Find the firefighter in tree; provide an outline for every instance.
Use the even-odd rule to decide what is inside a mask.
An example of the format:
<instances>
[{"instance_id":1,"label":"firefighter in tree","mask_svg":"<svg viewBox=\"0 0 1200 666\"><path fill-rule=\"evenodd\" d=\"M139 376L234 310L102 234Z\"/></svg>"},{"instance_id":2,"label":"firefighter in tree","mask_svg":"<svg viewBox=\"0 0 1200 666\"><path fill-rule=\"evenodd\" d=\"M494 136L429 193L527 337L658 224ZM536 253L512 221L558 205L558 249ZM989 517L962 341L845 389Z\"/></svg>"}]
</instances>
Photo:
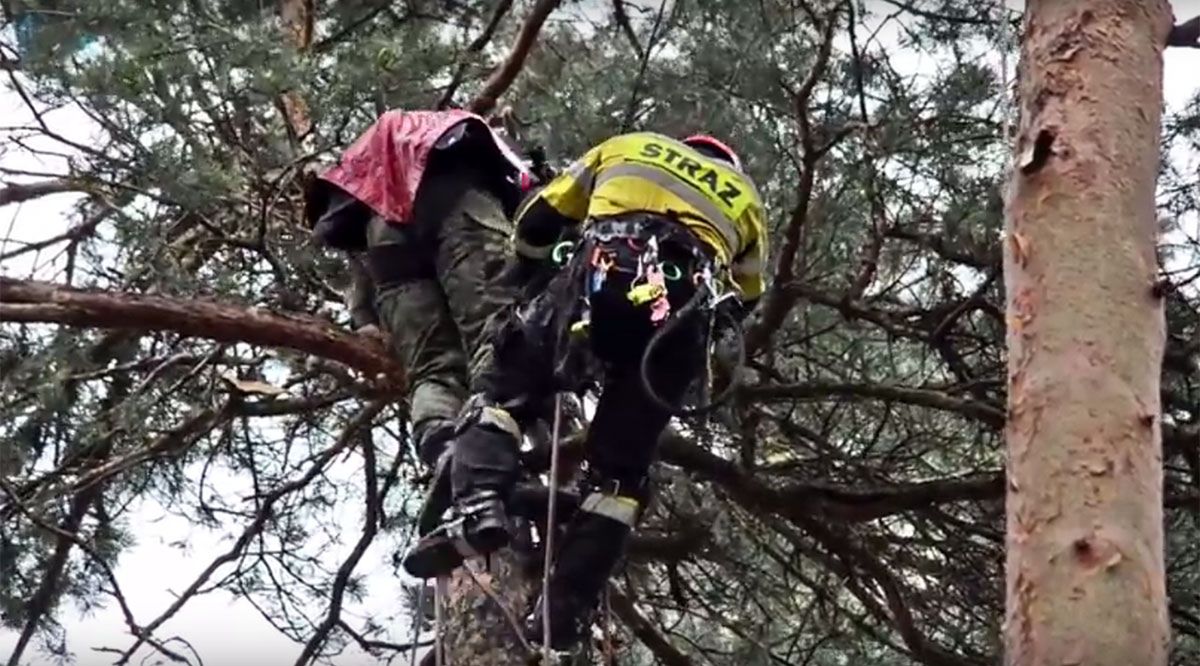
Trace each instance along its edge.
<instances>
[{"instance_id":1,"label":"firefighter in tree","mask_svg":"<svg viewBox=\"0 0 1200 666\"><path fill-rule=\"evenodd\" d=\"M626 541L646 501L648 473L659 437L672 415L662 404L679 404L706 361L708 321L690 307L719 289L735 295L728 318L739 324L764 291L763 269L768 249L761 200L733 150L712 137L696 136L680 141L651 132L616 136L596 146L523 204L517 215L515 247L527 276L536 274L553 252L562 250L564 231L580 233L570 258L533 300L517 305L496 331L493 356L477 378L461 432L455 439L451 473L454 507L459 527L454 539L420 544L406 560L406 569L420 576L445 575L467 556L484 555L506 545L511 535L506 503L519 474L519 442L529 425L544 414L546 400L560 390L577 390L574 378L581 369L597 373L602 391L586 438L586 493L558 545L547 599L540 599L528 619L530 640L541 641L542 612L551 615L551 648L568 651L585 632L603 587L622 556ZM651 338L675 316L648 358L644 374L642 360Z\"/></svg>"}]
</instances>

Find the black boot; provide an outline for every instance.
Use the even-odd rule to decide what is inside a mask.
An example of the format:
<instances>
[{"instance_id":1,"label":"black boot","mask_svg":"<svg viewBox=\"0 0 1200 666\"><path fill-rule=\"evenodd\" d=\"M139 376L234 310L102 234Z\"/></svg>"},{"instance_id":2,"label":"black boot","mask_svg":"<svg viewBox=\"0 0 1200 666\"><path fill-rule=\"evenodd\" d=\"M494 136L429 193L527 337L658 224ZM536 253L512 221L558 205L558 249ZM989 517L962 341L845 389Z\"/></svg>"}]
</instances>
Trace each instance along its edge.
<instances>
[{"instance_id":1,"label":"black boot","mask_svg":"<svg viewBox=\"0 0 1200 666\"><path fill-rule=\"evenodd\" d=\"M418 532L422 537L403 559L403 568L412 576L424 579L449 574L467 558L486 555L507 545L511 535L504 502L515 483L519 468L517 431L515 422L501 409L486 407L475 409L468 417L463 431L445 449L437 461L428 493L418 520ZM454 510L447 522L442 522L444 513L452 502ZM422 454L429 451L427 441Z\"/></svg>"},{"instance_id":2,"label":"black boot","mask_svg":"<svg viewBox=\"0 0 1200 666\"><path fill-rule=\"evenodd\" d=\"M602 515L580 511L568 527L562 545L558 548L550 581L548 600L539 598L532 613L526 618L526 636L532 643L541 644L543 637L543 615L549 606L551 649L560 652L570 651L587 635L601 594L623 555L632 526Z\"/></svg>"},{"instance_id":3,"label":"black boot","mask_svg":"<svg viewBox=\"0 0 1200 666\"><path fill-rule=\"evenodd\" d=\"M443 453L447 450L457 431L457 423L453 420L430 419L423 422L414 428L413 437L418 458L430 469L435 469L438 465Z\"/></svg>"},{"instance_id":4,"label":"black boot","mask_svg":"<svg viewBox=\"0 0 1200 666\"><path fill-rule=\"evenodd\" d=\"M510 538L509 520L506 511L505 502L516 482L519 470L519 442L520 432L514 420L502 409L491 407L483 407L473 422L455 441L451 477L455 513L461 518L461 534L466 546L479 555L485 555L506 546Z\"/></svg>"},{"instance_id":5,"label":"black boot","mask_svg":"<svg viewBox=\"0 0 1200 666\"><path fill-rule=\"evenodd\" d=\"M462 563L463 557L448 529L438 529L451 502L451 487L452 447L446 446L433 465L432 476L417 521L417 533L421 538L403 558L402 566L408 574L421 579L433 578L450 572Z\"/></svg>"}]
</instances>

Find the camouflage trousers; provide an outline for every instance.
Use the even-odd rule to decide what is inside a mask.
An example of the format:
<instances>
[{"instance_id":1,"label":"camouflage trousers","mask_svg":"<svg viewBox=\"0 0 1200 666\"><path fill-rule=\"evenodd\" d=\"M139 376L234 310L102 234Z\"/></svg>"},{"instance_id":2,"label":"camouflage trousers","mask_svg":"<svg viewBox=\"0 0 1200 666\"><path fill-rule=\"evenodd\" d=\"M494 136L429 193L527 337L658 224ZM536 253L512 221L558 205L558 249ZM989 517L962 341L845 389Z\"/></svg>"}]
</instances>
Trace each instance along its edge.
<instances>
[{"instance_id":1,"label":"camouflage trousers","mask_svg":"<svg viewBox=\"0 0 1200 666\"><path fill-rule=\"evenodd\" d=\"M367 224L368 253L405 266L401 277L376 283L376 307L381 323L389 332L395 352L406 367L409 385L410 418L420 457L431 465L441 448L427 450L428 437L456 419L465 401L472 381L491 360L490 330L496 314L512 302L517 292L503 278L512 227L499 201L484 189L466 187L456 199L444 207L444 217L406 225L394 225L377 216Z\"/></svg>"}]
</instances>

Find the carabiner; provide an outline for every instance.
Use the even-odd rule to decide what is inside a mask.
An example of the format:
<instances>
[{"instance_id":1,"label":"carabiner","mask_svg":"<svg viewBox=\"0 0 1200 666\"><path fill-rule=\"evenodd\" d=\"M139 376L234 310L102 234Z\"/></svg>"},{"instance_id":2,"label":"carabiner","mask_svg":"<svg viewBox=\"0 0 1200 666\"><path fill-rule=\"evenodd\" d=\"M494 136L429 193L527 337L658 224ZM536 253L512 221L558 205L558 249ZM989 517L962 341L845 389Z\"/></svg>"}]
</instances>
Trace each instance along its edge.
<instances>
[{"instance_id":1,"label":"carabiner","mask_svg":"<svg viewBox=\"0 0 1200 666\"><path fill-rule=\"evenodd\" d=\"M571 241L562 241L552 248L551 258L554 263L561 266L570 261L574 254L573 249L574 243Z\"/></svg>"}]
</instances>

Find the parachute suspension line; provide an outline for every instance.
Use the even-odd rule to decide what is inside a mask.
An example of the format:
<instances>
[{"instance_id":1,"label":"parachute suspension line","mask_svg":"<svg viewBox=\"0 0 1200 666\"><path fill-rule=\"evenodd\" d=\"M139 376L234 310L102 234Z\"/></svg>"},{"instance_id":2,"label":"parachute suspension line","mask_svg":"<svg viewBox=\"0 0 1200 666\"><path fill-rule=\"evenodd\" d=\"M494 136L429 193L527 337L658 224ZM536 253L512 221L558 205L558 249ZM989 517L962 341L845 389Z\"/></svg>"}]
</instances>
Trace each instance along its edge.
<instances>
[{"instance_id":1,"label":"parachute suspension line","mask_svg":"<svg viewBox=\"0 0 1200 666\"><path fill-rule=\"evenodd\" d=\"M420 629L424 611L424 598L426 590L426 583L422 580L418 588L414 613L409 666L416 666L416 656L420 634Z\"/></svg>"},{"instance_id":2,"label":"parachute suspension line","mask_svg":"<svg viewBox=\"0 0 1200 666\"><path fill-rule=\"evenodd\" d=\"M545 533L541 599L542 621L542 654L543 664L548 665L552 663L551 634L551 622L549 608L549 594L551 571L553 563L553 539L556 517L556 503L558 491L559 455L563 406L561 393L557 393L555 397L554 415L551 440L551 449L549 479L549 490Z\"/></svg>"},{"instance_id":3,"label":"parachute suspension line","mask_svg":"<svg viewBox=\"0 0 1200 666\"><path fill-rule=\"evenodd\" d=\"M448 666L446 659L444 644L444 614L443 605L445 601L447 576L442 575L437 577L435 591L435 637L434 642L435 648L435 666Z\"/></svg>"}]
</instances>

